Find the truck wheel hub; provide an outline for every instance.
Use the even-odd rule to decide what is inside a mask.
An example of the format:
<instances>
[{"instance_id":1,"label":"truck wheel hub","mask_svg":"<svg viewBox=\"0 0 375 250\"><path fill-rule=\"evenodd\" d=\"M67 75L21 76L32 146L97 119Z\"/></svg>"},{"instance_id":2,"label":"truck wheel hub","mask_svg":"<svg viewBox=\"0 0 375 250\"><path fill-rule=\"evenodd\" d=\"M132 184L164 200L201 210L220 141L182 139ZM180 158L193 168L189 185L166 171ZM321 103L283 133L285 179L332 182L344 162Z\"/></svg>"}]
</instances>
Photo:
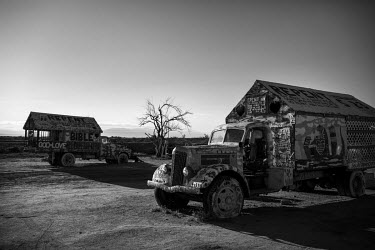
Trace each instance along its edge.
<instances>
[{"instance_id":1,"label":"truck wheel hub","mask_svg":"<svg viewBox=\"0 0 375 250\"><path fill-rule=\"evenodd\" d=\"M220 193L218 197L218 205L221 210L229 210L233 209L235 205L234 203L235 199L234 195L233 190L232 190L228 188L224 188Z\"/></svg>"},{"instance_id":2,"label":"truck wheel hub","mask_svg":"<svg viewBox=\"0 0 375 250\"><path fill-rule=\"evenodd\" d=\"M225 202L225 203L230 204L232 202L232 198L230 197L226 197Z\"/></svg>"}]
</instances>

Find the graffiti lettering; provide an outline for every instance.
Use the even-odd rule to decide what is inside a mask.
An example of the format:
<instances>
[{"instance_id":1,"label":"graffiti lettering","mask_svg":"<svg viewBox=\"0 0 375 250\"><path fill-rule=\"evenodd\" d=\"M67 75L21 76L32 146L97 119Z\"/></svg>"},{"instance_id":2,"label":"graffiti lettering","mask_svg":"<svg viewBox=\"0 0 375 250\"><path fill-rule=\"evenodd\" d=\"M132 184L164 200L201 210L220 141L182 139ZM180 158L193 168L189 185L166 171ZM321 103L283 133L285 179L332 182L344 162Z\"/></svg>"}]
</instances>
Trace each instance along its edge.
<instances>
[{"instance_id":1,"label":"graffiti lettering","mask_svg":"<svg viewBox=\"0 0 375 250\"><path fill-rule=\"evenodd\" d=\"M66 147L66 143L62 143L56 142L57 143L49 142L39 142L38 146L41 148L46 148L61 149L65 149Z\"/></svg>"},{"instance_id":2,"label":"graffiti lettering","mask_svg":"<svg viewBox=\"0 0 375 250\"><path fill-rule=\"evenodd\" d=\"M263 97L252 97L248 98L247 102L247 106L248 114L257 113L265 113L266 111L266 100L265 96L261 96Z\"/></svg>"}]
</instances>

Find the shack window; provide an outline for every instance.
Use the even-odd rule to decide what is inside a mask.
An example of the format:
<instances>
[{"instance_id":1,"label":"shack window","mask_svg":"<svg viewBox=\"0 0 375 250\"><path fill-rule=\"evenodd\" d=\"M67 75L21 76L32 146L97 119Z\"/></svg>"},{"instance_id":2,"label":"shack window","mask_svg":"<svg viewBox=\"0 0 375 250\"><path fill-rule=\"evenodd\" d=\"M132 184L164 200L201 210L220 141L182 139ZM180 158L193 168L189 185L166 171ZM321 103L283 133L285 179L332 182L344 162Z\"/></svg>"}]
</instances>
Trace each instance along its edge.
<instances>
[{"instance_id":1,"label":"shack window","mask_svg":"<svg viewBox=\"0 0 375 250\"><path fill-rule=\"evenodd\" d=\"M42 141L50 141L50 131L39 131L39 140Z\"/></svg>"}]
</instances>

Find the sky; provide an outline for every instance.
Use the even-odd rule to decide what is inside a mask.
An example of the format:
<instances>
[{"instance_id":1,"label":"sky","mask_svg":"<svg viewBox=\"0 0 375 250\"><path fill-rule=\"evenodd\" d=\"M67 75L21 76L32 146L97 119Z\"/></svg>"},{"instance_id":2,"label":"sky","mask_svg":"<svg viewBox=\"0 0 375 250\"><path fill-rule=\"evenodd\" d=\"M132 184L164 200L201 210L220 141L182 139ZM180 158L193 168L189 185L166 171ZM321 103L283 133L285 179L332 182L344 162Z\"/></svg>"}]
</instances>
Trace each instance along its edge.
<instances>
[{"instance_id":1,"label":"sky","mask_svg":"<svg viewBox=\"0 0 375 250\"><path fill-rule=\"evenodd\" d=\"M0 134L24 135L22 128L30 111L94 117L104 130L111 128L138 128L138 118L145 112L146 98L158 105L170 96L178 106L193 113L186 117L191 123L193 131L208 135L215 126L225 123L225 118L257 79L352 95L375 108L375 66L375 5L374 1L286 0L279 1L193 0L116 0L97 1L71 0L0 0Z\"/></svg>"}]
</instances>

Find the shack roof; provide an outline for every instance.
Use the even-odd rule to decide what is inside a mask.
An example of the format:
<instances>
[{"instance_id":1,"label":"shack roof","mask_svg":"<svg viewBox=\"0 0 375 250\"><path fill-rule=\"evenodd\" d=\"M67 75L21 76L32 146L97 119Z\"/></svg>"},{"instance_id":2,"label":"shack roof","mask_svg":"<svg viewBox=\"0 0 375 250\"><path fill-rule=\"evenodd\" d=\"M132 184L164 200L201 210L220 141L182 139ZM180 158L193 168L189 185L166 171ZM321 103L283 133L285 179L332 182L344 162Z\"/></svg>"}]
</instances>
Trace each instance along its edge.
<instances>
[{"instance_id":1,"label":"shack roof","mask_svg":"<svg viewBox=\"0 0 375 250\"><path fill-rule=\"evenodd\" d=\"M258 83L263 86L274 95L278 97L296 112L300 112L335 115L352 116L375 117L375 109L369 105L352 96L352 95L330 92L301 87L293 86L284 84L265 81L257 80L254 85Z\"/></svg>"},{"instance_id":2,"label":"shack roof","mask_svg":"<svg viewBox=\"0 0 375 250\"><path fill-rule=\"evenodd\" d=\"M45 113L35 112L30 112L27 120L23 128L25 130L55 130L76 131L80 131L96 133L102 133L102 130L94 118L90 117L86 117L65 115Z\"/></svg>"}]
</instances>

